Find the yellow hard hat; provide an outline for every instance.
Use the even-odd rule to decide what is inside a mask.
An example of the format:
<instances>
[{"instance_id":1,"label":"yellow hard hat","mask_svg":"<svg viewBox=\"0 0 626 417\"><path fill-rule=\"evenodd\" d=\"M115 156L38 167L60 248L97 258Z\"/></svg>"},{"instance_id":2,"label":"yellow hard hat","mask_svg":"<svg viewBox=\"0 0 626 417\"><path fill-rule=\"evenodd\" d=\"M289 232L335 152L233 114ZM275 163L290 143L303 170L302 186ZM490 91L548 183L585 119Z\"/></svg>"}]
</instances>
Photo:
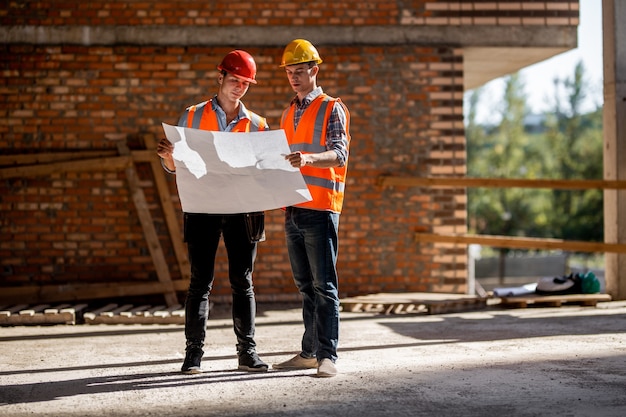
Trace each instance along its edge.
<instances>
[{"instance_id":1,"label":"yellow hard hat","mask_svg":"<svg viewBox=\"0 0 626 417\"><path fill-rule=\"evenodd\" d=\"M295 39L288 44L285 48L282 56L282 60L280 66L281 67L314 61L317 64L323 63L317 50L309 41L302 39Z\"/></svg>"}]
</instances>

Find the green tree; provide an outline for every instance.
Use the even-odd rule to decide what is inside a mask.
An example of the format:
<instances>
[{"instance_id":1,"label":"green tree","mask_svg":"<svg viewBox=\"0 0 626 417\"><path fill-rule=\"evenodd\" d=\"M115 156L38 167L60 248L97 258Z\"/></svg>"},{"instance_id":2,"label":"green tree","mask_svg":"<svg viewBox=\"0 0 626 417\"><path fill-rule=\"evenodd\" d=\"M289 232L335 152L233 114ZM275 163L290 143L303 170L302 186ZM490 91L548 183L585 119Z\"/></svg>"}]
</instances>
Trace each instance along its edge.
<instances>
[{"instance_id":1,"label":"green tree","mask_svg":"<svg viewBox=\"0 0 626 417\"><path fill-rule=\"evenodd\" d=\"M488 133L476 126L473 117L475 113L472 107L478 104L477 96L470 97L466 134L468 139L468 175L472 177L501 178L536 178L541 175L543 165L544 152L532 144L524 130L524 117L526 113L526 98L523 91L523 84L517 74L507 78L501 113L501 122L494 130ZM544 207L537 198L541 193L536 190L509 188L473 188L468 190L470 229L480 234L527 235L527 230L539 230L536 223L538 219L537 213Z\"/></svg>"},{"instance_id":2,"label":"green tree","mask_svg":"<svg viewBox=\"0 0 626 417\"><path fill-rule=\"evenodd\" d=\"M549 178L570 179L602 179L603 142L602 133L602 113L600 108L588 114L582 114L581 110L587 89L583 63L579 62L575 68L572 78L555 79L555 98L553 111L547 115L545 138L552 156L545 167L545 176ZM551 198L553 208L550 212L550 225L553 236L569 240L603 241L603 190L587 190L579 191L554 189ZM565 96L565 104L560 97Z\"/></svg>"},{"instance_id":3,"label":"green tree","mask_svg":"<svg viewBox=\"0 0 626 417\"><path fill-rule=\"evenodd\" d=\"M526 100L519 74L507 78L501 112L501 122L493 131L488 134L476 127L472 118L475 113L473 107L478 101L476 97L470 97L469 105L467 134L468 138L468 174L473 177L502 178L535 178L542 167L543 152L531 146L528 135L524 132L524 118L526 114ZM468 208L470 223L470 229L479 234L514 236L524 236L530 231L539 232L546 218L540 214L547 208L541 204L547 200L540 198L542 191L517 188L473 188L468 191ZM504 259L509 249L499 248L500 260L500 278L504 278Z\"/></svg>"}]
</instances>

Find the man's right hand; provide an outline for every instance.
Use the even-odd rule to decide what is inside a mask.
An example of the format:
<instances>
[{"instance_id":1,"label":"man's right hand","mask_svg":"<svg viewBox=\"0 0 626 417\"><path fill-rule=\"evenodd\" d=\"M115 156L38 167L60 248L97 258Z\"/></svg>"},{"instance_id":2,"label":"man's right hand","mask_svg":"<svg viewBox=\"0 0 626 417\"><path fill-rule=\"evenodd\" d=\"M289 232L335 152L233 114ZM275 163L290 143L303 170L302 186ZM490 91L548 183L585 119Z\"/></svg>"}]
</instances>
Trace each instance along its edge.
<instances>
[{"instance_id":1,"label":"man's right hand","mask_svg":"<svg viewBox=\"0 0 626 417\"><path fill-rule=\"evenodd\" d=\"M158 156L164 159L168 160L172 158L173 149L173 145L170 141L165 138L162 138L158 144L157 147L157 152Z\"/></svg>"},{"instance_id":2,"label":"man's right hand","mask_svg":"<svg viewBox=\"0 0 626 417\"><path fill-rule=\"evenodd\" d=\"M176 169L175 164L173 157L173 153L174 147L170 141L165 138L160 140L157 146L157 152L158 156L162 159L162 164L170 173L174 173Z\"/></svg>"}]
</instances>

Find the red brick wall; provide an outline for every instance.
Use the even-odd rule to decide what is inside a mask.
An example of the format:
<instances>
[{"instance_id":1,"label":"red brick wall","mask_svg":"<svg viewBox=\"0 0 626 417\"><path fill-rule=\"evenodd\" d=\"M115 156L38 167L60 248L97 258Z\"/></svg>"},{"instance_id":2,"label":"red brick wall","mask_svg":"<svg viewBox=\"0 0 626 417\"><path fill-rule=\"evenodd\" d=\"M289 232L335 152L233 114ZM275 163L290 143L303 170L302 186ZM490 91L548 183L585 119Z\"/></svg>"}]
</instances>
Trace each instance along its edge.
<instances>
[{"instance_id":1,"label":"red brick wall","mask_svg":"<svg viewBox=\"0 0 626 417\"><path fill-rule=\"evenodd\" d=\"M578 0L550 0L542 1L494 0L458 1L428 0L400 1L376 0L365 2L361 0L323 1L298 0L294 1L259 1L253 0L236 2L222 1L159 1L155 0L107 1L100 0L80 1L7 1L9 7L0 11L0 25L157 25L262 26L285 25L289 26L320 25L364 26L369 25L578 25Z\"/></svg>"},{"instance_id":2,"label":"red brick wall","mask_svg":"<svg viewBox=\"0 0 626 417\"><path fill-rule=\"evenodd\" d=\"M328 94L341 97L351 110L353 137L345 205L340 224L339 286L342 296L376 292L408 291L465 292L466 260L464 248L415 244L413 232L466 232L466 196L463 190L444 190L377 186L377 178L384 174L412 176L464 175L465 151L462 110L463 82L463 50L442 46L317 45L324 60L318 82ZM0 46L0 155L78 150L116 150L118 141L127 141L132 149L142 149L147 141L162 138L161 122L175 124L184 107L205 100L215 92L215 68L222 56L235 47L104 45L34 45L14 42ZM0 286L129 281L156 282L156 275L124 172L95 171L1 180L0 186ZM473 18L460 24L478 24L482 18L498 19L515 16L540 16L544 25L553 17L567 19L553 24L576 24L578 2L501 2L487 11L484 7L495 2L412 2L410 9L399 7L407 2L313 2L236 2L129 1L125 2L12 2L0 14L2 25L291 25L328 24L342 25L457 24L452 18ZM259 299L296 298L284 242L281 210L267 212L267 241L260 244L254 280ZM259 67L259 84L251 87L244 101L249 108L269 118L270 126L277 129L279 114L293 95L279 63L283 45L262 46L235 45L252 53ZM150 169L147 164L136 164L173 280L181 278ZM215 295L228 297L225 251L220 248ZM174 177L167 177L175 200ZM521 3L521 9L503 7ZM524 19L519 24L539 24ZM526 7L541 4L542 10Z\"/></svg>"}]
</instances>

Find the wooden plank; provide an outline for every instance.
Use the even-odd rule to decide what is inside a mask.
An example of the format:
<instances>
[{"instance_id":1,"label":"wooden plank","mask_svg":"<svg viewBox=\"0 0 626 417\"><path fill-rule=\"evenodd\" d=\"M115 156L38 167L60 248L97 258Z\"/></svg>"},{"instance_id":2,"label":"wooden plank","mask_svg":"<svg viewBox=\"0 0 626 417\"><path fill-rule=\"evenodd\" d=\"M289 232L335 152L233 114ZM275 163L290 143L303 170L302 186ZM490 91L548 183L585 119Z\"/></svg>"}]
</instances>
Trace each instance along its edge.
<instances>
[{"instance_id":1,"label":"wooden plank","mask_svg":"<svg viewBox=\"0 0 626 417\"><path fill-rule=\"evenodd\" d=\"M523 299L519 299L521 300L510 300L505 302L501 302L500 305L503 307L514 309L517 308L526 308L528 307L528 303Z\"/></svg>"},{"instance_id":2,"label":"wooden plank","mask_svg":"<svg viewBox=\"0 0 626 417\"><path fill-rule=\"evenodd\" d=\"M76 323L76 318L75 311L72 309L70 304L63 304L52 307L43 309L43 314L36 314L39 318L39 324L61 324L72 325Z\"/></svg>"},{"instance_id":3,"label":"wooden plank","mask_svg":"<svg viewBox=\"0 0 626 417\"><path fill-rule=\"evenodd\" d=\"M536 307L560 307L564 304L575 304L583 306L593 307L597 305L598 302L604 302L611 301L612 297L608 294L568 294L564 295L552 295L548 296L538 295L534 295L511 297L504 297L500 298L500 306L508 308L526 308L531 306Z\"/></svg>"},{"instance_id":4,"label":"wooden plank","mask_svg":"<svg viewBox=\"0 0 626 417\"><path fill-rule=\"evenodd\" d=\"M64 323L69 325L73 325L77 323L77 317L81 314L83 310L87 308L87 304L80 304L61 308L59 310L59 316L56 320L65 320Z\"/></svg>"},{"instance_id":5,"label":"wooden plank","mask_svg":"<svg viewBox=\"0 0 626 417\"><path fill-rule=\"evenodd\" d=\"M157 305L159 306L155 306L150 309L149 309L147 313L150 315L154 315L157 312L162 310L166 308L166 307L162 305Z\"/></svg>"},{"instance_id":6,"label":"wooden plank","mask_svg":"<svg viewBox=\"0 0 626 417\"><path fill-rule=\"evenodd\" d=\"M457 312L470 311L486 308L487 302L485 298L477 298L475 299L461 299L457 300L435 301L426 302L426 307L429 314L447 314Z\"/></svg>"},{"instance_id":7,"label":"wooden plank","mask_svg":"<svg viewBox=\"0 0 626 417\"><path fill-rule=\"evenodd\" d=\"M112 304L107 304L107 305L95 310L86 312L83 317L84 317L86 323L88 324L92 322L98 317L101 312L106 311L113 309L117 307L117 304L111 303Z\"/></svg>"},{"instance_id":8,"label":"wooden plank","mask_svg":"<svg viewBox=\"0 0 626 417\"><path fill-rule=\"evenodd\" d=\"M28 304L17 304L19 305L15 305L8 307L4 310L0 312L2 315L6 315L10 316L11 315L19 312L19 311L24 309L28 307Z\"/></svg>"},{"instance_id":9,"label":"wooden plank","mask_svg":"<svg viewBox=\"0 0 626 417\"><path fill-rule=\"evenodd\" d=\"M143 150L131 150L130 153L134 162L153 162L156 156L158 161L158 157L156 154L156 147L153 140L150 138L146 138L146 145L147 149Z\"/></svg>"},{"instance_id":10,"label":"wooden plank","mask_svg":"<svg viewBox=\"0 0 626 417\"><path fill-rule=\"evenodd\" d=\"M100 311L97 316L90 320L90 324L120 324L124 321L124 317L120 316L120 313L129 310L133 306L130 304L126 304L121 306L117 306L114 308L109 309L105 311Z\"/></svg>"},{"instance_id":11,"label":"wooden plank","mask_svg":"<svg viewBox=\"0 0 626 417\"><path fill-rule=\"evenodd\" d=\"M575 252L595 252L626 253L626 244L574 241L567 241L559 239L553 239L541 238L482 235L441 234L421 233L417 232L414 236L414 241L421 243L437 243L468 244L478 244L495 247L538 249L545 249L549 250L558 249Z\"/></svg>"},{"instance_id":12,"label":"wooden plank","mask_svg":"<svg viewBox=\"0 0 626 417\"><path fill-rule=\"evenodd\" d=\"M118 307L118 304L114 303L110 303L106 305L95 310L92 310L85 314L89 314L98 315L103 312L108 311L110 311Z\"/></svg>"},{"instance_id":13,"label":"wooden plank","mask_svg":"<svg viewBox=\"0 0 626 417\"><path fill-rule=\"evenodd\" d=\"M130 304L119 306L113 304L104 307L93 312L85 313L85 324L181 324L185 323L184 311L180 305L170 306L160 305L152 307L147 305L143 305L138 307L134 307Z\"/></svg>"},{"instance_id":14,"label":"wooden plank","mask_svg":"<svg viewBox=\"0 0 626 417\"><path fill-rule=\"evenodd\" d=\"M185 307L181 306L183 305L178 304L171 306L168 306L167 311L171 313L175 311L178 311Z\"/></svg>"},{"instance_id":15,"label":"wooden plank","mask_svg":"<svg viewBox=\"0 0 626 417\"><path fill-rule=\"evenodd\" d=\"M69 311L64 309L52 308L48 305L38 305L28 308L20 309L18 313L0 318L0 323L14 325L33 325L56 324L75 324L75 315L74 311ZM58 307L66 307L62 305Z\"/></svg>"},{"instance_id":16,"label":"wooden plank","mask_svg":"<svg viewBox=\"0 0 626 417\"><path fill-rule=\"evenodd\" d=\"M132 160L130 156L119 156L115 157L96 158L73 161L51 163L47 164L20 166L4 168L0 168L0 179L46 176L61 172L88 171L118 171L132 164Z\"/></svg>"},{"instance_id":17,"label":"wooden plank","mask_svg":"<svg viewBox=\"0 0 626 417\"><path fill-rule=\"evenodd\" d=\"M158 279L164 286L165 290L163 293L166 303L171 306L177 304L178 300L171 278L169 270L154 224L144 193L140 186L138 176L133 163L125 169L133 201L135 205L144 234L156 271ZM125 143L119 142L118 148L121 155L130 155L130 152Z\"/></svg>"},{"instance_id":18,"label":"wooden plank","mask_svg":"<svg viewBox=\"0 0 626 417\"><path fill-rule=\"evenodd\" d=\"M154 306L148 305L134 306L130 304L119 305L111 303L97 309L93 309L84 313L84 324L90 325L113 324L185 324L185 314L184 307L179 304L172 306L160 305ZM18 312L28 312L24 314L14 314L4 318L0 316L0 325L49 325L53 324L76 325L78 313L82 313L88 306L84 304L73 305L67 304L62 304L44 309L45 306L19 306Z\"/></svg>"},{"instance_id":19,"label":"wooden plank","mask_svg":"<svg viewBox=\"0 0 626 417\"><path fill-rule=\"evenodd\" d=\"M412 293L377 293L361 295L356 297L342 298L341 301L358 300L382 301L387 302L421 303L426 301L431 302L437 301L460 300L472 300L476 299L476 296L466 294L446 293L433 293L416 292Z\"/></svg>"},{"instance_id":20,"label":"wooden plank","mask_svg":"<svg viewBox=\"0 0 626 417\"><path fill-rule=\"evenodd\" d=\"M416 308L417 307L413 304L410 304L406 306L405 311L407 313L412 313Z\"/></svg>"},{"instance_id":21,"label":"wooden plank","mask_svg":"<svg viewBox=\"0 0 626 417\"><path fill-rule=\"evenodd\" d=\"M488 298L488 294L486 290L483 287L480 282L479 282L475 279L474 278L474 283L475 293L478 297L483 298Z\"/></svg>"},{"instance_id":22,"label":"wooden plank","mask_svg":"<svg viewBox=\"0 0 626 417\"><path fill-rule=\"evenodd\" d=\"M463 294L423 293L377 293L353 297L340 299L340 303L344 311L359 312L379 312L385 314L417 313L440 314L480 309L486 308L487 303L487 299Z\"/></svg>"},{"instance_id":23,"label":"wooden plank","mask_svg":"<svg viewBox=\"0 0 626 417\"><path fill-rule=\"evenodd\" d=\"M353 302L345 301L347 302L342 302L340 303L343 308L345 311L356 312L361 311L362 307L363 304L359 302Z\"/></svg>"},{"instance_id":24,"label":"wooden plank","mask_svg":"<svg viewBox=\"0 0 626 417\"><path fill-rule=\"evenodd\" d=\"M122 316L127 317L131 317L135 315L140 312L143 313L143 311L144 311L150 307L149 305L140 305L142 306L135 307L127 311L123 311L119 313L121 317Z\"/></svg>"},{"instance_id":25,"label":"wooden plank","mask_svg":"<svg viewBox=\"0 0 626 417\"><path fill-rule=\"evenodd\" d=\"M116 315L117 315L121 312L129 310L133 306L130 304L126 304L121 306L102 311L97 315L100 317L110 317Z\"/></svg>"},{"instance_id":26,"label":"wooden plank","mask_svg":"<svg viewBox=\"0 0 626 417\"><path fill-rule=\"evenodd\" d=\"M166 178L167 173L163 169L159 158L156 154L156 145L152 138L146 138L146 145L150 152L150 157L147 162L150 162L162 209L175 255L177 260L182 279L190 279L191 274L187 251L183 241L183 237L179 223L179 218L177 215ZM138 158L138 153L132 152L133 159Z\"/></svg>"},{"instance_id":27,"label":"wooden plank","mask_svg":"<svg viewBox=\"0 0 626 417\"><path fill-rule=\"evenodd\" d=\"M384 187L395 186L420 187L473 188L534 188L557 189L622 189L626 189L626 181L620 180L570 180L548 179L516 179L494 178L447 177L412 177L380 176L377 181L379 185Z\"/></svg>"},{"instance_id":28,"label":"wooden plank","mask_svg":"<svg viewBox=\"0 0 626 417\"><path fill-rule=\"evenodd\" d=\"M117 283L106 283L47 285L40 285L16 287L0 287L0 302L6 303L17 299L40 303L47 302L59 302L75 300L85 300L102 299L142 295L160 294L168 290L165 285L159 282L121 282ZM186 291L189 284L189 280L176 280L171 283L176 291Z\"/></svg>"},{"instance_id":29,"label":"wooden plank","mask_svg":"<svg viewBox=\"0 0 626 417\"><path fill-rule=\"evenodd\" d=\"M19 312L29 306L26 304L21 304L19 305L11 305L4 307L4 309L0 311L0 325L10 325L14 324L15 318L16 316L19 320Z\"/></svg>"},{"instance_id":30,"label":"wooden plank","mask_svg":"<svg viewBox=\"0 0 626 417\"><path fill-rule=\"evenodd\" d=\"M53 307L50 307L43 310L44 314L57 314L60 310L65 309L70 307L70 304L60 304L62 305L57 305Z\"/></svg>"},{"instance_id":31,"label":"wooden plank","mask_svg":"<svg viewBox=\"0 0 626 417\"><path fill-rule=\"evenodd\" d=\"M168 315L170 316L160 318L154 317L151 322L151 324L185 324L185 319L183 314L183 316L177 315Z\"/></svg>"},{"instance_id":32,"label":"wooden plank","mask_svg":"<svg viewBox=\"0 0 626 417\"><path fill-rule=\"evenodd\" d=\"M80 313L88 307L88 305L86 304L77 304L79 305L74 305L70 307L61 309L61 311L71 311L76 313Z\"/></svg>"},{"instance_id":33,"label":"wooden plank","mask_svg":"<svg viewBox=\"0 0 626 417\"><path fill-rule=\"evenodd\" d=\"M35 153L31 154L4 155L0 155L0 166L30 165L43 164L66 161L100 158L109 157L118 155L118 151L116 150L87 150L64 152Z\"/></svg>"},{"instance_id":34,"label":"wooden plank","mask_svg":"<svg viewBox=\"0 0 626 417\"><path fill-rule=\"evenodd\" d=\"M32 316L37 313L43 312L45 308L49 308L49 305L45 304L43 305L38 305L19 311L19 315L26 316Z\"/></svg>"},{"instance_id":35,"label":"wooden plank","mask_svg":"<svg viewBox=\"0 0 626 417\"><path fill-rule=\"evenodd\" d=\"M179 304L172 306L159 305L155 306L143 305L136 307L131 304L118 305L113 302L102 307L85 312L84 316L85 324L185 324L185 312L183 307ZM30 307L26 305L4 307L13 309L17 314L12 314L5 310L8 315L0 318L0 325L49 325L54 324L75 325L77 321L77 314L88 308L87 304L72 305L67 303L54 306L39 305Z\"/></svg>"}]
</instances>

